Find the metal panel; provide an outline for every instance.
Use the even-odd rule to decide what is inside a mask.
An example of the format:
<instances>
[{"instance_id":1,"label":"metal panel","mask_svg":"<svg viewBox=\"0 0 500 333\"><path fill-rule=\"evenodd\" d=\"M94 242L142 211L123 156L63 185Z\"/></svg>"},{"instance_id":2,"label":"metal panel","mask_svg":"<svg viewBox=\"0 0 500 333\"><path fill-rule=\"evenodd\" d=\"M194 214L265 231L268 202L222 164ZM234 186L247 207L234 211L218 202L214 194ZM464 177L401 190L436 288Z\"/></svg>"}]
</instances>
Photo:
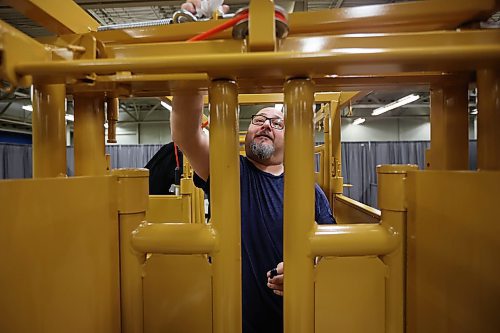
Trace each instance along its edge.
<instances>
[{"instance_id":1,"label":"metal panel","mask_svg":"<svg viewBox=\"0 0 500 333\"><path fill-rule=\"evenodd\" d=\"M498 332L500 325L498 310L500 306L500 269L498 263L500 224L500 218L496 209L500 195L500 172L421 171L409 172L406 180L408 217L407 318L407 333L477 332L488 333Z\"/></svg>"},{"instance_id":2,"label":"metal panel","mask_svg":"<svg viewBox=\"0 0 500 333\"><path fill-rule=\"evenodd\" d=\"M48 333L72 332L77 333L120 333L120 323L118 221L115 177L76 177L68 179L50 178L36 180L2 181L0 185L0 201L2 205L0 212L0 259L2 266L0 277L0 331L7 333L23 333L27 332Z\"/></svg>"}]
</instances>

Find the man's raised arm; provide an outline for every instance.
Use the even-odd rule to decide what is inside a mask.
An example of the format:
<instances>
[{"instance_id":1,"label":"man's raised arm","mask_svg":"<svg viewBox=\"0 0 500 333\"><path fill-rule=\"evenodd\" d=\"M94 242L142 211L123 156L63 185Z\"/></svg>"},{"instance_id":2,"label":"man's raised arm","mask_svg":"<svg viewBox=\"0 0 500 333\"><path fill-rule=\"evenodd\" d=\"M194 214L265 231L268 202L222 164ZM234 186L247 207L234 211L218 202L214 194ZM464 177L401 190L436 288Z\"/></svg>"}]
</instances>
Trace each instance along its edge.
<instances>
[{"instance_id":1,"label":"man's raised arm","mask_svg":"<svg viewBox=\"0 0 500 333\"><path fill-rule=\"evenodd\" d=\"M173 100L173 109L171 115L171 128L172 140L179 146L183 153L188 159L194 170L199 177L206 181L209 175L209 145L208 136L202 131L201 126L203 103L203 96L196 92L191 94L185 93L174 95Z\"/></svg>"}]
</instances>

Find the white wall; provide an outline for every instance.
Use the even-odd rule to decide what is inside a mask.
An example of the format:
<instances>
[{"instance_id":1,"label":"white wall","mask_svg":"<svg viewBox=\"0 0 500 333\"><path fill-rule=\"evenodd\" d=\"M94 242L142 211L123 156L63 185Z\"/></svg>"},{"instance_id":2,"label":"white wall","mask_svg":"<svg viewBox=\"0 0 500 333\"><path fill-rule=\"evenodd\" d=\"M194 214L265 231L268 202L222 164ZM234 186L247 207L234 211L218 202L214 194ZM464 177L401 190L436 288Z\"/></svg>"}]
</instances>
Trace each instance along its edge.
<instances>
[{"instance_id":1,"label":"white wall","mask_svg":"<svg viewBox=\"0 0 500 333\"><path fill-rule=\"evenodd\" d=\"M429 119L424 117L413 118L367 118L363 124L359 125L352 125L353 119L342 119L341 128L341 139L346 142L367 141L422 141L430 140L430 126Z\"/></svg>"},{"instance_id":2,"label":"white wall","mask_svg":"<svg viewBox=\"0 0 500 333\"><path fill-rule=\"evenodd\" d=\"M414 118L367 118L366 122L360 125L352 125L353 119L349 119L343 118L341 125L341 139L345 142L374 141L430 141L430 126L429 119L424 117ZM166 123L143 123L140 127L140 141L137 132L138 124L122 124L117 126L117 138L118 144L165 144L171 141L170 125L167 121ZM469 123L469 135L470 139L476 139L476 117L471 117ZM324 142L323 133L316 132L315 137L315 142ZM240 130L246 130L249 124L249 120L242 120L240 123Z\"/></svg>"}]
</instances>

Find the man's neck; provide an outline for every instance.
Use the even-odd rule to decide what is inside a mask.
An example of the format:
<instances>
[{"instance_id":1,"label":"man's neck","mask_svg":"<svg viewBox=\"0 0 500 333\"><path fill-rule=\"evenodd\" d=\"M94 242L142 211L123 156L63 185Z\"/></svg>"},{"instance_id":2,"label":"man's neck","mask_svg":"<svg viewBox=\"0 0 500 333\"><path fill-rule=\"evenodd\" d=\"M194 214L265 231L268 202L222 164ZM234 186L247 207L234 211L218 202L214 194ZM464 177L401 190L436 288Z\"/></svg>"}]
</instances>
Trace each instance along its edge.
<instances>
[{"instance_id":1,"label":"man's neck","mask_svg":"<svg viewBox=\"0 0 500 333\"><path fill-rule=\"evenodd\" d=\"M283 163L268 165L263 164L256 161L250 158L247 159L253 164L260 170L269 173L273 175L278 176L282 174L284 170Z\"/></svg>"}]
</instances>

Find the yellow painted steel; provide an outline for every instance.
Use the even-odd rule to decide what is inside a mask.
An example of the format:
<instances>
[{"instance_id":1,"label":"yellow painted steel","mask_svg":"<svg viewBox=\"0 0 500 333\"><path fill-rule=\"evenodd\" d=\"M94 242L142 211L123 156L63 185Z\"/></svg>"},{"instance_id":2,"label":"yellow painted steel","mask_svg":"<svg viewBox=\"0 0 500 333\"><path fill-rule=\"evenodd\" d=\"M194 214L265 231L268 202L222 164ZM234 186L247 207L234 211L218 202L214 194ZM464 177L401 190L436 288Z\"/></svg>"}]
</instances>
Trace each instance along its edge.
<instances>
[{"instance_id":1,"label":"yellow painted steel","mask_svg":"<svg viewBox=\"0 0 500 333\"><path fill-rule=\"evenodd\" d=\"M144 220L146 209L148 204L147 195L149 190L148 185L148 181L149 171L145 169L117 169L111 173L117 177L118 185L118 200L119 222L120 250L120 276L121 298L121 319L122 333L143 333L143 305L142 282L142 266L145 260L145 255L139 252L135 252L132 247L132 233L140 224Z\"/></svg>"},{"instance_id":2,"label":"yellow painted steel","mask_svg":"<svg viewBox=\"0 0 500 333\"><path fill-rule=\"evenodd\" d=\"M170 223L174 222L179 223L192 223L192 215L191 211L192 201L190 196L182 195L149 195L149 204L145 219L149 222L160 223Z\"/></svg>"},{"instance_id":3,"label":"yellow painted steel","mask_svg":"<svg viewBox=\"0 0 500 333\"><path fill-rule=\"evenodd\" d=\"M0 277L0 331L7 333L37 332L42 333L67 332L84 333L120 333L119 250L116 177L98 177L49 178L24 180L1 180L0 185L0 228L0 259L2 266Z\"/></svg>"},{"instance_id":4,"label":"yellow painted steel","mask_svg":"<svg viewBox=\"0 0 500 333\"><path fill-rule=\"evenodd\" d=\"M32 84L31 78L26 78L23 80L15 73L15 67L18 63L22 63L28 61L50 60L50 52L40 43L34 40L25 34L14 28L8 24L0 20L0 48L2 56L0 71L1 77L14 86L18 85L23 86L28 86ZM30 50L30 52L26 52L26 50Z\"/></svg>"},{"instance_id":5,"label":"yellow painted steel","mask_svg":"<svg viewBox=\"0 0 500 333\"><path fill-rule=\"evenodd\" d=\"M426 164L428 169L439 170L464 170L468 169L468 153L469 149L468 130L468 86L467 82L455 82L441 86L431 86L431 111L430 115L431 127L431 146L427 154Z\"/></svg>"},{"instance_id":6,"label":"yellow painted steel","mask_svg":"<svg viewBox=\"0 0 500 333\"><path fill-rule=\"evenodd\" d=\"M69 0L5 0L6 3L36 22L48 30L56 34L80 33L81 34L91 31L95 31L100 24L95 20L83 9L73 1Z\"/></svg>"},{"instance_id":7,"label":"yellow painted steel","mask_svg":"<svg viewBox=\"0 0 500 333\"><path fill-rule=\"evenodd\" d=\"M444 31L428 33L415 33L374 36L320 37L304 37L297 41L295 51L237 53L221 54L197 54L189 56L160 56L141 58L84 60L23 63L16 66L16 72L21 75L64 77L72 77L88 73L105 74L120 71L130 71L140 73L167 73L171 74L188 73L207 73L213 77L238 77L259 76L261 80L289 77L301 77L305 75L319 76L330 75L333 71L337 75L347 75L392 74L404 72L427 71L454 71L475 70L479 64L494 67L500 54L500 32L493 29L489 31L474 30L466 31ZM320 40L322 47L311 52L308 47ZM371 60L369 64L365 63L367 58Z\"/></svg>"},{"instance_id":8,"label":"yellow painted steel","mask_svg":"<svg viewBox=\"0 0 500 333\"><path fill-rule=\"evenodd\" d=\"M407 333L424 332L486 332L490 333L497 332L500 325L500 318L497 311L500 306L500 281L496 278L500 273L498 262L500 225L497 208L500 195L500 172L496 171L468 172L458 171L420 171L408 173L405 186L408 211L407 288L408 299L406 307Z\"/></svg>"},{"instance_id":9,"label":"yellow painted steel","mask_svg":"<svg viewBox=\"0 0 500 333\"><path fill-rule=\"evenodd\" d=\"M115 143L117 142L116 137L116 125L118 121L119 107L119 98L114 97L116 98L112 98L108 99L106 112L107 112L108 133L108 137L107 142L110 143Z\"/></svg>"},{"instance_id":10,"label":"yellow painted steel","mask_svg":"<svg viewBox=\"0 0 500 333\"><path fill-rule=\"evenodd\" d=\"M313 128L314 83L308 79L293 79L286 82L284 89L285 121L286 130L285 135L285 173L283 230L284 248L283 254L287 277L284 286L284 328L287 333L314 332L314 296L313 269L309 238L314 222L314 197Z\"/></svg>"},{"instance_id":11,"label":"yellow painted steel","mask_svg":"<svg viewBox=\"0 0 500 333\"><path fill-rule=\"evenodd\" d=\"M379 223L381 218L381 211L352 199L341 194L337 194L334 198L333 206L333 210L335 214L336 222L339 224L344 224L373 223Z\"/></svg>"},{"instance_id":12,"label":"yellow painted steel","mask_svg":"<svg viewBox=\"0 0 500 333\"><path fill-rule=\"evenodd\" d=\"M240 332L242 327L241 316L241 230L239 153L237 116L238 112L237 89L235 82L224 80L217 80L212 82L209 90L210 112L210 174L211 188L210 192L211 206L211 222L218 239L217 245L212 257L213 281L213 333Z\"/></svg>"},{"instance_id":13,"label":"yellow painted steel","mask_svg":"<svg viewBox=\"0 0 500 333\"><path fill-rule=\"evenodd\" d=\"M100 95L89 95L83 94L74 96L75 119L74 130L75 176L90 175L104 175L107 171L105 153L104 124L104 97Z\"/></svg>"},{"instance_id":14,"label":"yellow painted steel","mask_svg":"<svg viewBox=\"0 0 500 333\"><path fill-rule=\"evenodd\" d=\"M170 254L203 254L212 253L215 248L215 243L216 239L214 230L210 225L197 223L144 223L133 233L132 244L135 250L141 253Z\"/></svg>"},{"instance_id":15,"label":"yellow painted steel","mask_svg":"<svg viewBox=\"0 0 500 333\"><path fill-rule=\"evenodd\" d=\"M315 225L314 236L311 237L311 251L314 256L357 256L384 255L393 252L401 242L401 235L379 224L367 224L345 225Z\"/></svg>"},{"instance_id":16,"label":"yellow painted steel","mask_svg":"<svg viewBox=\"0 0 500 333\"><path fill-rule=\"evenodd\" d=\"M385 279L387 268L378 257L363 257L329 257L321 258L315 270L315 333L345 332L354 333L385 333Z\"/></svg>"},{"instance_id":17,"label":"yellow painted steel","mask_svg":"<svg viewBox=\"0 0 500 333\"><path fill-rule=\"evenodd\" d=\"M65 102L65 86L62 84L49 84L47 85L35 85L33 88L33 99L32 103L33 109L32 121L33 137L33 178L66 176L66 128L65 111L66 107Z\"/></svg>"},{"instance_id":18,"label":"yellow painted steel","mask_svg":"<svg viewBox=\"0 0 500 333\"><path fill-rule=\"evenodd\" d=\"M377 167L378 183L378 203L382 213L381 218L381 226L402 238L399 242L397 248L381 258L388 268L386 280L385 300L386 330L387 333L397 333L404 332L405 328L405 282L406 252L406 240L404 236L406 234L407 220L405 193L405 180L408 173L419 169L416 165L385 165Z\"/></svg>"},{"instance_id":19,"label":"yellow painted steel","mask_svg":"<svg viewBox=\"0 0 500 333\"><path fill-rule=\"evenodd\" d=\"M252 52L267 51L274 51L276 43L276 34L274 8L274 2L271 0L255 0L250 1L249 8L248 35L247 42L248 40L248 50Z\"/></svg>"},{"instance_id":20,"label":"yellow painted steel","mask_svg":"<svg viewBox=\"0 0 500 333\"><path fill-rule=\"evenodd\" d=\"M212 268L205 255L161 255L153 254L148 259L144 267L143 289L144 295L144 333L163 333L167 332L186 333L203 333L212 332Z\"/></svg>"},{"instance_id":21,"label":"yellow painted steel","mask_svg":"<svg viewBox=\"0 0 500 333\"><path fill-rule=\"evenodd\" d=\"M477 166L479 170L500 170L500 132L497 125L500 124L500 71L492 69L482 69L477 72L478 104L477 129Z\"/></svg>"},{"instance_id":22,"label":"yellow painted steel","mask_svg":"<svg viewBox=\"0 0 500 333\"><path fill-rule=\"evenodd\" d=\"M334 203L334 194L343 194L343 181L341 163L341 123L340 106L338 100L332 100L330 103L330 115L329 132L330 150L329 154L330 158L330 162L328 167L330 183L330 202Z\"/></svg>"}]
</instances>

